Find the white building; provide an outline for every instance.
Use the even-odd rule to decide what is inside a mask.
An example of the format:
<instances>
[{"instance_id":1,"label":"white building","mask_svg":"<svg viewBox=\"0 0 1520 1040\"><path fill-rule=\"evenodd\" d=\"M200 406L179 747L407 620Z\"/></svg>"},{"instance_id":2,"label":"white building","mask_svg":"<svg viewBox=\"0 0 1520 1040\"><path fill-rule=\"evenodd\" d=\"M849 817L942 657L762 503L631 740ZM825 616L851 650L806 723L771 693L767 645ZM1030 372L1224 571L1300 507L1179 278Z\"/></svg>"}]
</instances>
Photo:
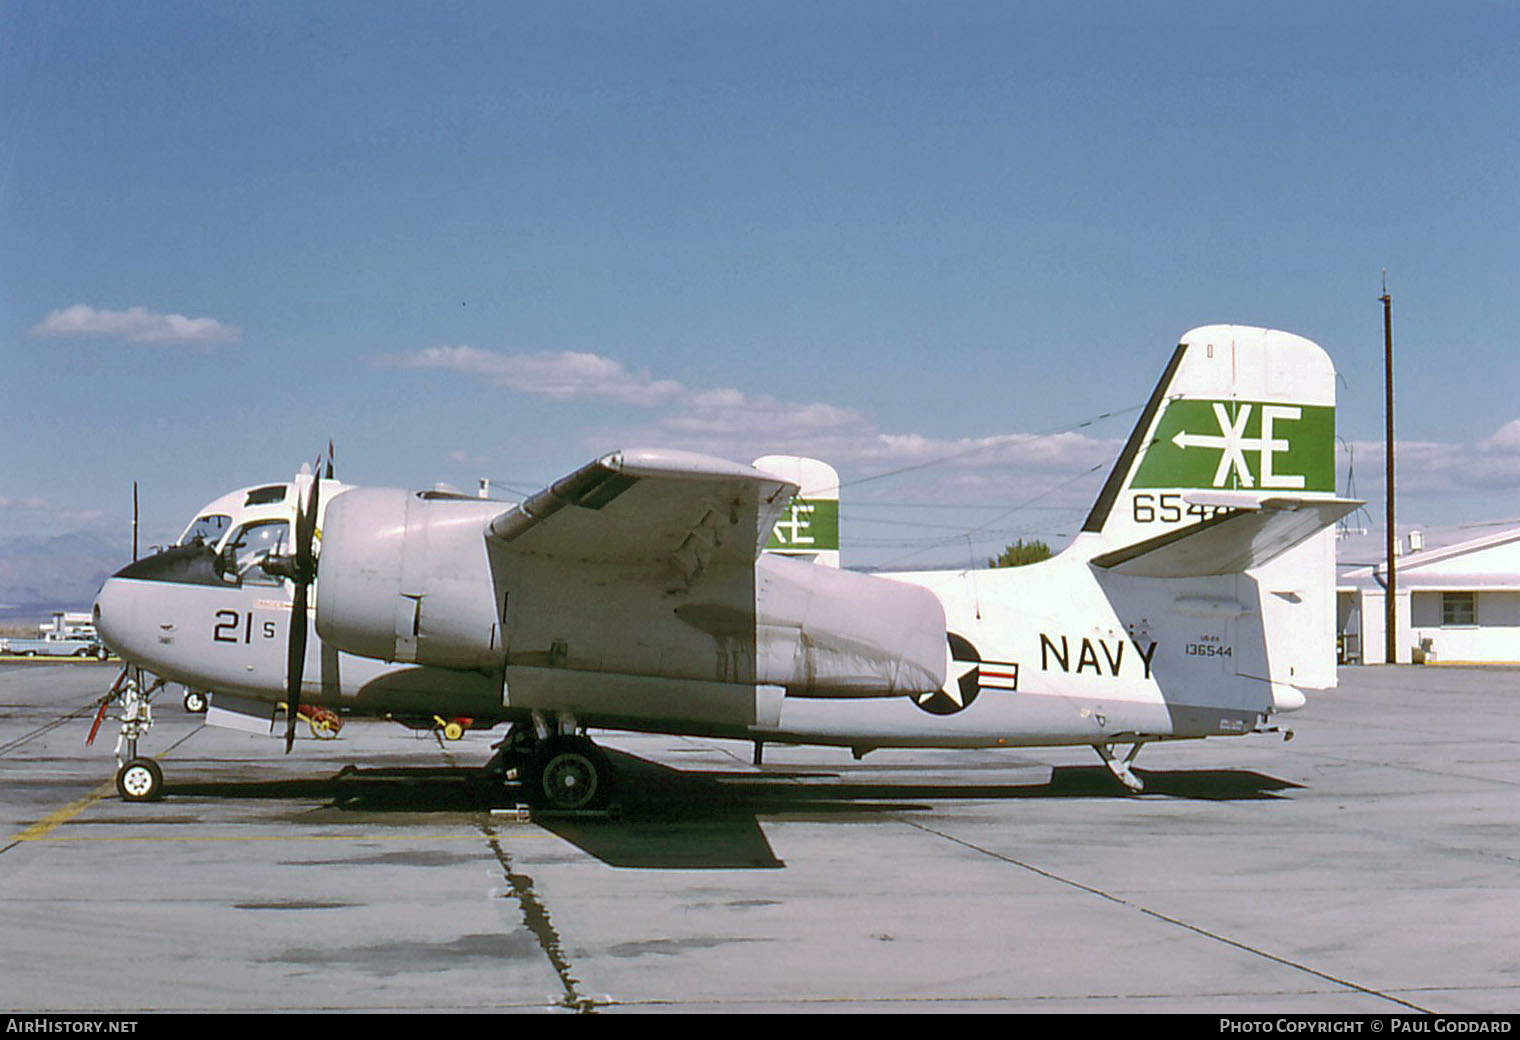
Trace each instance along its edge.
<instances>
[{"instance_id":1,"label":"white building","mask_svg":"<svg viewBox=\"0 0 1520 1040\"><path fill-rule=\"evenodd\" d=\"M1520 664L1520 527L1509 527L1487 535L1438 548L1424 548L1418 532L1411 532L1406 551L1395 558L1397 651L1398 662ZM1385 659L1386 564L1343 568L1337 588L1337 625L1344 662L1382 663ZM1339 559L1348 559L1347 543L1343 542Z\"/></svg>"}]
</instances>

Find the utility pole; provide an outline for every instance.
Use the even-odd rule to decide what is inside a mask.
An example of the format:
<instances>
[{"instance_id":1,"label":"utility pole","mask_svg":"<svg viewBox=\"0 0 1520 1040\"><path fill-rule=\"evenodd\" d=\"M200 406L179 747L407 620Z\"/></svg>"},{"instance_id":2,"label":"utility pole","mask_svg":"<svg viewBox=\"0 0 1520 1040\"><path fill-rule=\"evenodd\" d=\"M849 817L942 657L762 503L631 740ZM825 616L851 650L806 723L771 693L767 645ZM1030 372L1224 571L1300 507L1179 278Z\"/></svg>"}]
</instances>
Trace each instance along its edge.
<instances>
[{"instance_id":1,"label":"utility pole","mask_svg":"<svg viewBox=\"0 0 1520 1040\"><path fill-rule=\"evenodd\" d=\"M1387 291L1385 270L1381 301L1383 305L1385 352L1385 420L1386 500L1386 559L1387 579L1385 591L1385 663L1397 664L1396 599L1395 469L1394 444L1393 348L1391 325L1391 298Z\"/></svg>"}]
</instances>

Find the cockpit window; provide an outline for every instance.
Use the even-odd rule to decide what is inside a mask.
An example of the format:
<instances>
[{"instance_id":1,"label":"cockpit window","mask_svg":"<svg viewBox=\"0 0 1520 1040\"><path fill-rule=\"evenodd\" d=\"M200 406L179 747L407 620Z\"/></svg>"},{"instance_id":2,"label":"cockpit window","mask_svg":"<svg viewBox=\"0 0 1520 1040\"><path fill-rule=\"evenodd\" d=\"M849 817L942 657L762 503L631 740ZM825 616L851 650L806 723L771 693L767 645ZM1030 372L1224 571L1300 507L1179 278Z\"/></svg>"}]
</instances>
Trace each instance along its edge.
<instances>
[{"instance_id":1,"label":"cockpit window","mask_svg":"<svg viewBox=\"0 0 1520 1040\"><path fill-rule=\"evenodd\" d=\"M286 554L290 543L288 522L284 520L269 520L245 524L229 537L219 556L219 567L225 580L252 584L279 585L282 579L268 574L258 565L265 556Z\"/></svg>"},{"instance_id":2,"label":"cockpit window","mask_svg":"<svg viewBox=\"0 0 1520 1040\"><path fill-rule=\"evenodd\" d=\"M253 489L248 492L244 503L245 507L259 505L264 505L282 502L285 498L287 485L273 485Z\"/></svg>"},{"instance_id":3,"label":"cockpit window","mask_svg":"<svg viewBox=\"0 0 1520 1040\"><path fill-rule=\"evenodd\" d=\"M188 545L198 541L208 546L214 546L220 541L230 524L230 517L222 514L210 514L198 517L183 534L177 544Z\"/></svg>"}]
</instances>

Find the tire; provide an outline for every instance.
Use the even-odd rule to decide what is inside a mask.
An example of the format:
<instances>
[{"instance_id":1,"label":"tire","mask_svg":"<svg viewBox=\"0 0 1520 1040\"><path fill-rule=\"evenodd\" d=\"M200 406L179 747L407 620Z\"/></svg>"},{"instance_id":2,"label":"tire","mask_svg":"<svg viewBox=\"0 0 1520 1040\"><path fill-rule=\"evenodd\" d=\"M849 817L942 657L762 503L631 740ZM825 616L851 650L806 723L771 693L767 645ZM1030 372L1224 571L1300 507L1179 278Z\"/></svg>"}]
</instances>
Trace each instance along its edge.
<instances>
[{"instance_id":1,"label":"tire","mask_svg":"<svg viewBox=\"0 0 1520 1040\"><path fill-rule=\"evenodd\" d=\"M124 801L141 802L160 800L163 793L163 778L161 769L156 761L146 758L134 758L123 765L116 775L116 786Z\"/></svg>"},{"instance_id":2,"label":"tire","mask_svg":"<svg viewBox=\"0 0 1520 1040\"><path fill-rule=\"evenodd\" d=\"M182 701L183 706L185 711L192 714L203 714L207 712L209 705L209 701L205 692L187 689Z\"/></svg>"},{"instance_id":3,"label":"tire","mask_svg":"<svg viewBox=\"0 0 1520 1040\"><path fill-rule=\"evenodd\" d=\"M605 808L610 801L612 782L610 765L604 754L589 740L582 738L556 738L546 742L535 755L523 781L527 801L536 808L558 811L590 811Z\"/></svg>"}]
</instances>

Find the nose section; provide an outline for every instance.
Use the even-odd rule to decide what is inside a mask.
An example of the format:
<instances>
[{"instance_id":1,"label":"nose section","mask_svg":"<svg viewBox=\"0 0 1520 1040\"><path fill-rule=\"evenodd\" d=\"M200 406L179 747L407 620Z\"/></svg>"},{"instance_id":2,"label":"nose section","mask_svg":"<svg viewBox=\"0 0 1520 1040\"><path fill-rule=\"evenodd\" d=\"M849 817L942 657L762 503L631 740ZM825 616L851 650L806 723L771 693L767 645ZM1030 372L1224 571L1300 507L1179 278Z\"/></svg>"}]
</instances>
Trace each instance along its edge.
<instances>
[{"instance_id":1,"label":"nose section","mask_svg":"<svg viewBox=\"0 0 1520 1040\"><path fill-rule=\"evenodd\" d=\"M167 549L128 564L105 581L96 598L94 612L97 631L103 642L120 656L142 666L153 667L173 645L174 631L196 607L195 592L229 587L217 573L215 552L198 544Z\"/></svg>"},{"instance_id":2,"label":"nose section","mask_svg":"<svg viewBox=\"0 0 1520 1040\"><path fill-rule=\"evenodd\" d=\"M93 607L93 619L97 635L106 646L123 659L128 659L132 656L128 650L130 643L127 627L131 615L127 602L131 595L125 587L127 582L118 575L106 579L96 597Z\"/></svg>"}]
</instances>

